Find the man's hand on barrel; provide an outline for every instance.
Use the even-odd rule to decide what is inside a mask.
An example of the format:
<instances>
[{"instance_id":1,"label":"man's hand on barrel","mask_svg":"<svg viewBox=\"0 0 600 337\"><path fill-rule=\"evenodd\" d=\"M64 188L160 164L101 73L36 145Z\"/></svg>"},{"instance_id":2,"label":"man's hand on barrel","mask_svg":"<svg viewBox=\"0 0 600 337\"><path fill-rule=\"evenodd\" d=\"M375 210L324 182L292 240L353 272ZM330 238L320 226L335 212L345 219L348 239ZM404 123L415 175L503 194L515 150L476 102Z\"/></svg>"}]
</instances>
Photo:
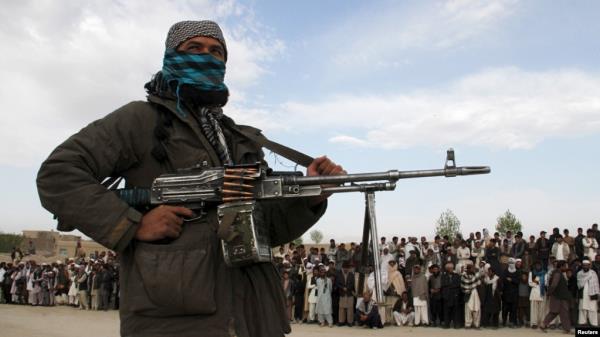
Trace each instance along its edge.
<instances>
[{"instance_id":1,"label":"man's hand on barrel","mask_svg":"<svg viewBox=\"0 0 600 337\"><path fill-rule=\"evenodd\" d=\"M307 171L307 176L315 176L322 175L320 176L335 175L343 175L347 173L342 166L335 163L325 156L321 156L314 159L312 163L308 166ZM323 194L316 197L311 198L311 206L317 205L321 203L328 198L332 194ZM322 186L327 188L327 185Z\"/></svg>"}]
</instances>

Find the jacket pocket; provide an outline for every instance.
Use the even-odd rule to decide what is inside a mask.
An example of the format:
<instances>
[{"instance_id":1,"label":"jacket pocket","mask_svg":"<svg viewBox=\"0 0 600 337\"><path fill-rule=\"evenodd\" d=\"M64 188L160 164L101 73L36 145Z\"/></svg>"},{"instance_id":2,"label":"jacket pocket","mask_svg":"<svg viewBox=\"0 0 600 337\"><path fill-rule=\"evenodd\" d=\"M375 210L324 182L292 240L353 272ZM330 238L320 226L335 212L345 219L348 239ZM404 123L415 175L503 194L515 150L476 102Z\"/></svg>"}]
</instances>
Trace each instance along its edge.
<instances>
[{"instance_id":1,"label":"jacket pocket","mask_svg":"<svg viewBox=\"0 0 600 337\"><path fill-rule=\"evenodd\" d=\"M149 303L138 305L131 303L131 311L148 316L158 316L162 317L186 315L212 314L216 312L215 289L215 245L208 240L202 240L191 247L179 244L178 240L170 244L152 244L138 242L135 247L134 260L142 286ZM139 294L143 289L132 290Z\"/></svg>"}]
</instances>

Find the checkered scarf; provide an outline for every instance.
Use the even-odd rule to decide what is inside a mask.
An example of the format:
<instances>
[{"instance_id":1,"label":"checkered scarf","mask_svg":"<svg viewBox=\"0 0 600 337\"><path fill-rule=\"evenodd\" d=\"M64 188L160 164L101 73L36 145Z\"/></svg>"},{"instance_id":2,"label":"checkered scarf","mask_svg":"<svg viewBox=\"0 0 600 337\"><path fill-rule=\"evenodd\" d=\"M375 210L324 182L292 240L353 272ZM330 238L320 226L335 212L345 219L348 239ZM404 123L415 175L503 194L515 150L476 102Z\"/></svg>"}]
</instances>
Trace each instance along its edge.
<instances>
[{"instance_id":1,"label":"checkered scarf","mask_svg":"<svg viewBox=\"0 0 600 337\"><path fill-rule=\"evenodd\" d=\"M175 87L177 96L179 99L179 92L181 85L186 84L202 91L226 91L227 89L224 83L225 69L225 63L208 54L196 54L179 52L174 49L167 49L164 55L162 73L163 78L170 87Z\"/></svg>"}]
</instances>

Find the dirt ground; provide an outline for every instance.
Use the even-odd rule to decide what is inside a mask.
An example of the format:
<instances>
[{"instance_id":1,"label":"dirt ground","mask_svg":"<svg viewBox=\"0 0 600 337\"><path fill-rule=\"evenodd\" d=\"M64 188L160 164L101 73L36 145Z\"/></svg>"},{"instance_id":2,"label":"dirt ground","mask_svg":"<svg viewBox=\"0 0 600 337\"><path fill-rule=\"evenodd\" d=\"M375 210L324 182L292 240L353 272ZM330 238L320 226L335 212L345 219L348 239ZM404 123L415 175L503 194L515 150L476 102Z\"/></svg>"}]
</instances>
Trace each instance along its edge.
<instances>
[{"instance_id":1,"label":"dirt ground","mask_svg":"<svg viewBox=\"0 0 600 337\"><path fill-rule=\"evenodd\" d=\"M0 305L0 336L5 337L78 337L84 335L88 337L107 337L118 336L118 327L119 321L117 311L87 311L79 310L68 307L57 307L53 308L10 305ZM422 337L429 336L460 337L489 337L510 335L512 337L526 336L563 335L560 331L550 331L547 335L538 330L524 329L475 330L453 329L446 330L434 328L409 328L389 327L379 330L372 330L361 328L336 327L332 328L323 328L313 325L302 324L292 326L293 331L290 337L347 336L401 336Z\"/></svg>"}]
</instances>

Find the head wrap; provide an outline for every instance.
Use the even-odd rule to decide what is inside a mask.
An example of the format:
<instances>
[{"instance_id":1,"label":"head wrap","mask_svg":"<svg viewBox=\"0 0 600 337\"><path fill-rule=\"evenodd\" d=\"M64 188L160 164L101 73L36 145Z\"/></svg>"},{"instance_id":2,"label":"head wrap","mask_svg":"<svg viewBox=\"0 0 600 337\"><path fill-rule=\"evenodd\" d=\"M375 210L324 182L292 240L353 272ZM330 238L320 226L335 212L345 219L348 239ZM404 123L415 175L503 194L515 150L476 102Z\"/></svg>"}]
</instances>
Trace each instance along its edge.
<instances>
[{"instance_id":1,"label":"head wrap","mask_svg":"<svg viewBox=\"0 0 600 337\"><path fill-rule=\"evenodd\" d=\"M223 47L225 55L224 56L225 60L227 60L227 46L221 29L217 23L209 20L202 20L198 21L183 21L175 23L169 30L165 43L166 49L176 49L180 44L189 39L194 37L201 36L213 38L219 41Z\"/></svg>"},{"instance_id":2,"label":"head wrap","mask_svg":"<svg viewBox=\"0 0 600 337\"><path fill-rule=\"evenodd\" d=\"M508 270L510 273L514 273L516 270L516 265L515 267L516 262L514 258L509 258L508 263Z\"/></svg>"},{"instance_id":3,"label":"head wrap","mask_svg":"<svg viewBox=\"0 0 600 337\"><path fill-rule=\"evenodd\" d=\"M186 118L189 111L200 124L203 133L217 154L223 164L234 164L222 129L221 120L223 113L221 107L225 105L228 99L229 93L224 81L225 71L225 63L210 54L202 53L198 54L181 52L177 51L177 47L184 41L197 36L211 37L219 41L224 49L226 60L227 56L226 44L221 29L214 21L202 20L204 21L184 21L174 24L169 30L165 44L166 49L163 60L163 67L145 86L148 93L177 101L177 111L181 117ZM157 126L156 134L167 134L167 135L159 140L153 149L152 154L160 163L168 159L162 144L168 141L168 133L164 132L164 126Z\"/></svg>"}]
</instances>

